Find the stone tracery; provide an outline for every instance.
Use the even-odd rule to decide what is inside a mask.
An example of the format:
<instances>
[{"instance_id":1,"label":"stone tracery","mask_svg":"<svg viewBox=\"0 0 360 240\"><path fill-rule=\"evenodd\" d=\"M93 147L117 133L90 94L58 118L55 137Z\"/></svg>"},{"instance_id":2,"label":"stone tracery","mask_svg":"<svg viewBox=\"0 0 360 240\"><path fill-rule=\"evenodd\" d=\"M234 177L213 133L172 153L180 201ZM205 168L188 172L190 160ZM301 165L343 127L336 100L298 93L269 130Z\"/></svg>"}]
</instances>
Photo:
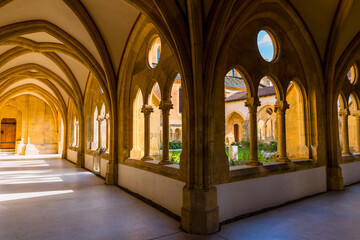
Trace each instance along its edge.
<instances>
[{"instance_id":1,"label":"stone tracery","mask_svg":"<svg viewBox=\"0 0 360 240\"><path fill-rule=\"evenodd\" d=\"M341 168L349 168L348 160L357 163L357 154L360 150L360 126L358 94L360 90L358 78L360 37L358 33L344 34L353 38L349 40L339 39L337 27L345 30L342 15L351 14L351 3L340 3L329 30L329 39L313 32L314 21L303 19L296 3L290 4L286 1L257 1L244 3L240 1L216 1L208 6L208 11L202 11L199 1L189 1L183 5L170 1L163 2L131 0L120 4L131 20L127 29L118 34L115 30L122 27L108 24L106 28L101 20L112 16L96 15L97 10L85 1L66 0L55 2L73 21L72 25L60 16L52 18L44 13L44 20L27 19L28 14L24 13L24 22L9 22L0 26L0 110L9 106L9 101L23 94L40 96L49 107L59 127L59 152L66 158L104 177L106 183L121 185L160 204L181 216L183 229L189 232L206 234L217 231L220 222L244 213L225 197L241 188L242 180L258 179L262 187L262 177L284 172L306 174L311 170L317 173L309 176L315 182L328 181L317 189L302 194L307 195L327 190L341 190L344 186ZM224 150L224 141L228 148L234 142L249 141L250 158L246 166L229 166L229 159ZM256 37L262 29L269 30L275 49L274 57L265 62L257 50ZM174 204L159 198L155 188L153 195L130 183L140 179L144 185L151 182L159 189L175 192L183 197ZM272 167L259 161L259 144L269 144L277 141L277 154ZM168 146L176 142L182 146L179 165L172 164L173 153ZM14 0L0 5L0 10L12 9ZM224 87L224 77L238 84ZM252 189L246 195L263 193ZM234 199L245 201L243 197L235 194ZM94 158L104 148L96 164ZM283 201L293 200L293 196L285 196ZM340 108L335 107L340 93ZM166 180L154 182L159 176ZM168 182L177 188L168 188ZM154 48L150 57L149 46ZM117 14L113 22L122 16ZM248 207L253 211L262 209ZM234 191L230 186L238 186Z\"/></svg>"}]
</instances>

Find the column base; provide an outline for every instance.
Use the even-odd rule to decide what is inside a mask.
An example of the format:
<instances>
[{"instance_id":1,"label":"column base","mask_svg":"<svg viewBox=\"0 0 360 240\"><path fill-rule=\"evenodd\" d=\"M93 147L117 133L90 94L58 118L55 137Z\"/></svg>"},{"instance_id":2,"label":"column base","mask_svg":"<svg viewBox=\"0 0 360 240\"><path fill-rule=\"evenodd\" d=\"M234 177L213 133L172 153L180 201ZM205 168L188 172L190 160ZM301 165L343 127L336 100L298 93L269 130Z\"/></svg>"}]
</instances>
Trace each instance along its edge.
<instances>
[{"instance_id":1,"label":"column base","mask_svg":"<svg viewBox=\"0 0 360 240\"><path fill-rule=\"evenodd\" d=\"M264 164L262 163L258 160L250 160L250 161L246 163L246 165L257 166L261 166Z\"/></svg>"},{"instance_id":2,"label":"column base","mask_svg":"<svg viewBox=\"0 0 360 240\"><path fill-rule=\"evenodd\" d=\"M163 160L159 162L159 165L165 165L174 164L169 160Z\"/></svg>"},{"instance_id":3,"label":"column base","mask_svg":"<svg viewBox=\"0 0 360 240\"><path fill-rule=\"evenodd\" d=\"M144 157L140 160L145 161L150 161L154 159L150 156L146 156L148 157Z\"/></svg>"},{"instance_id":4,"label":"column base","mask_svg":"<svg viewBox=\"0 0 360 240\"><path fill-rule=\"evenodd\" d=\"M342 174L342 170L340 166L336 166L338 167L327 168L327 186L328 190L333 191L339 191L344 190L344 186Z\"/></svg>"},{"instance_id":5,"label":"column base","mask_svg":"<svg viewBox=\"0 0 360 240\"><path fill-rule=\"evenodd\" d=\"M181 210L181 229L188 233L195 234L211 234L217 232L219 229L219 209L217 205L217 191L216 186L207 191L203 190L191 189L184 187L183 192L183 206Z\"/></svg>"},{"instance_id":6,"label":"column base","mask_svg":"<svg viewBox=\"0 0 360 240\"><path fill-rule=\"evenodd\" d=\"M281 162L290 162L290 158L289 160L286 156L284 157L278 157L276 161Z\"/></svg>"},{"instance_id":7,"label":"column base","mask_svg":"<svg viewBox=\"0 0 360 240\"><path fill-rule=\"evenodd\" d=\"M107 171L105 177L105 184L110 185L114 185L116 182L114 171L115 171L114 166L115 168L114 163L113 163L108 162L110 163L107 164Z\"/></svg>"},{"instance_id":8,"label":"column base","mask_svg":"<svg viewBox=\"0 0 360 240\"><path fill-rule=\"evenodd\" d=\"M343 154L341 155L346 156L350 156L353 154L349 151L346 151L341 153Z\"/></svg>"},{"instance_id":9,"label":"column base","mask_svg":"<svg viewBox=\"0 0 360 240\"><path fill-rule=\"evenodd\" d=\"M79 152L77 154L77 159L76 166L79 168L83 168L84 166L84 154Z\"/></svg>"}]
</instances>

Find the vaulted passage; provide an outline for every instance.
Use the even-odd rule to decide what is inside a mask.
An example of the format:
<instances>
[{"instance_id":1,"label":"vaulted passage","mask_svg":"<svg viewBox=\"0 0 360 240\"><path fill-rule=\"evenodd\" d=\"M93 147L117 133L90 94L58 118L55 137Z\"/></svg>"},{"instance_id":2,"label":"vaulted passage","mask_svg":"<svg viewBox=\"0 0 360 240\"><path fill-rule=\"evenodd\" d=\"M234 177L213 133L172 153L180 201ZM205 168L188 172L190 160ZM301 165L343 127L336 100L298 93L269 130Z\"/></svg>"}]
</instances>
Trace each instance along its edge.
<instances>
[{"instance_id":1,"label":"vaulted passage","mask_svg":"<svg viewBox=\"0 0 360 240\"><path fill-rule=\"evenodd\" d=\"M0 202L1 206L0 211L1 216L0 221L0 239L109 239L152 239L179 232L178 222L118 188L105 185L102 179L85 170L77 168L67 161L58 159L46 160L34 159L28 160L23 159L19 160L0 160Z\"/></svg>"},{"instance_id":2,"label":"vaulted passage","mask_svg":"<svg viewBox=\"0 0 360 240\"><path fill-rule=\"evenodd\" d=\"M20 159L16 160L0 160L0 206L0 224L1 228L0 239L147 239L195 239L190 234L186 234L178 228L179 222L116 187L105 185L102 179L87 171L76 167L67 161L58 159L47 160L35 159L29 160ZM360 200L360 185L349 186L346 191L327 193L267 212L224 225L220 232L208 237L196 236L196 239L236 239L240 236L245 239L312 239L315 234L320 239L325 239L330 235L336 239L356 239L360 232L355 226L360 215L360 210L348 206L355 206ZM341 223L337 220L341 214Z\"/></svg>"},{"instance_id":3,"label":"vaulted passage","mask_svg":"<svg viewBox=\"0 0 360 240\"><path fill-rule=\"evenodd\" d=\"M348 186L360 180L360 1L354 0L303 1L297 0L229 0L223 1L189 0L2 0L0 7L0 159L37 159L45 157L60 157L100 177L105 184L118 186L158 205L181 220L178 225L184 232L203 235L216 233L224 223L246 215L319 193L330 191L343 191ZM92 210L91 197L83 197L81 209ZM63 213L71 214L72 210L64 201ZM40 171L32 174L42 179ZM55 195L66 198L71 193ZM100 199L96 204L103 206Z\"/></svg>"}]
</instances>

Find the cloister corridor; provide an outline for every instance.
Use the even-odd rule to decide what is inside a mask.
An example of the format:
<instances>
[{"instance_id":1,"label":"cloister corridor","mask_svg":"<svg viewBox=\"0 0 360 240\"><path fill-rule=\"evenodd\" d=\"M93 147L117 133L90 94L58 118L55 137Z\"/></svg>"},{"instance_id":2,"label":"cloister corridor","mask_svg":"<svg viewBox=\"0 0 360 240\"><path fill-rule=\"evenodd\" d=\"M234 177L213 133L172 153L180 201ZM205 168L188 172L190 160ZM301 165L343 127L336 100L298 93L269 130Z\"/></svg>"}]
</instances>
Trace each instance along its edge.
<instances>
[{"instance_id":1,"label":"cloister corridor","mask_svg":"<svg viewBox=\"0 0 360 240\"><path fill-rule=\"evenodd\" d=\"M102 179L87 171L65 160L58 159L30 160L18 159L20 160L0 160L0 240L25 239L122 239L126 240L131 239L358 239L360 234L358 226L360 222L360 184L352 185L339 192L329 192L250 217L239 220L222 226L220 232L209 236L187 235L179 229L180 223L115 186L105 185Z\"/></svg>"}]
</instances>

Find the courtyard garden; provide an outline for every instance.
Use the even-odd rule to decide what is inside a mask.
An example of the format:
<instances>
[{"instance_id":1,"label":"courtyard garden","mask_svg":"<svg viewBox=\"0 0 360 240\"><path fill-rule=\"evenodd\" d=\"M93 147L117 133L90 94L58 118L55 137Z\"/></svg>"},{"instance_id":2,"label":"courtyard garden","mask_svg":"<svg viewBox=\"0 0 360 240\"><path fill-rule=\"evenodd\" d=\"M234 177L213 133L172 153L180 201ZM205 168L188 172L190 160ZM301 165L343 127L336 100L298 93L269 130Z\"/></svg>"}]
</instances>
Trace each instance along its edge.
<instances>
[{"instance_id":1,"label":"courtyard garden","mask_svg":"<svg viewBox=\"0 0 360 240\"><path fill-rule=\"evenodd\" d=\"M250 142L248 141L243 141L239 142L235 142L230 145L233 146L238 146L238 159L230 159L229 162L229 166L234 166L245 165L250 159ZM276 153L277 151L277 142L275 141L271 141L270 143L258 142L258 157L259 161L263 163L266 162L271 162L273 161L273 157L269 155ZM226 146L225 150L228 157L229 155L229 146Z\"/></svg>"},{"instance_id":2,"label":"courtyard garden","mask_svg":"<svg viewBox=\"0 0 360 240\"><path fill-rule=\"evenodd\" d=\"M250 159L250 145L249 141L242 141L240 142L236 142L232 143L232 147L234 145L238 146L238 159L233 159L229 160L229 166L236 166L245 165ZM271 141L270 143L258 142L258 158L261 163L268 162L272 162L274 157L270 157L271 153L277 153L277 141ZM181 142L174 142L169 142L169 147L170 151L169 155L170 161L176 164L180 164L180 157L182 150L181 151L182 146ZM226 153L229 157L229 146L226 146Z\"/></svg>"}]
</instances>

